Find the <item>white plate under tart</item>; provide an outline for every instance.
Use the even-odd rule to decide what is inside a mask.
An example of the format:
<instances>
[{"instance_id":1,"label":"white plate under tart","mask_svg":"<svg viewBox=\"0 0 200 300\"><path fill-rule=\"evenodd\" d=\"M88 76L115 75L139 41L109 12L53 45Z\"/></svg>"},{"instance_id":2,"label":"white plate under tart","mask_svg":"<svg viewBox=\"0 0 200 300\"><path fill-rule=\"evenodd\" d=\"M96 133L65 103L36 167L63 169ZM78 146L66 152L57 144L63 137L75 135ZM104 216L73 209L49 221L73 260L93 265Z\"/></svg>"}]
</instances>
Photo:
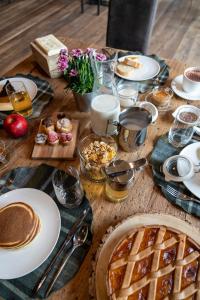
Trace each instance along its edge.
<instances>
[{"instance_id":1,"label":"white plate under tart","mask_svg":"<svg viewBox=\"0 0 200 300\"><path fill-rule=\"evenodd\" d=\"M103 238L103 244L97 253L98 253L95 269L95 284L96 300L109 300L107 293L107 279L108 265L113 251L122 239L132 232L132 230L138 227L142 227L150 225L163 225L173 229L176 231L180 231L184 233L191 238L198 244L200 245L200 233L191 225L186 222L175 217L170 215L164 214L138 214L125 220L116 226L111 233L107 235L105 240L105 242Z\"/></svg>"}]
</instances>

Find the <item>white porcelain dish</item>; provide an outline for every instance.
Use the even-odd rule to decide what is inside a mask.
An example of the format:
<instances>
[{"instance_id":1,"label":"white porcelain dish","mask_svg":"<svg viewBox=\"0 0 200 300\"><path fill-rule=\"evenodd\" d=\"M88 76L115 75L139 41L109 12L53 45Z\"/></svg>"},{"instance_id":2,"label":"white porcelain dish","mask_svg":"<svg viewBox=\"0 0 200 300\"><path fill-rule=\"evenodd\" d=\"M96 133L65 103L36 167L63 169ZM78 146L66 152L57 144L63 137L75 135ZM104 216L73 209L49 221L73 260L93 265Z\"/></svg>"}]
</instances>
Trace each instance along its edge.
<instances>
[{"instance_id":1,"label":"white porcelain dish","mask_svg":"<svg viewBox=\"0 0 200 300\"><path fill-rule=\"evenodd\" d=\"M196 101L200 100L200 90L194 93L188 93L184 91L182 85L183 79L183 75L179 75L173 79L171 83L171 87L175 94L176 94L180 97L186 100L195 101Z\"/></svg>"},{"instance_id":2,"label":"white porcelain dish","mask_svg":"<svg viewBox=\"0 0 200 300\"><path fill-rule=\"evenodd\" d=\"M0 196L0 208L1 208L11 203L18 202L22 202L26 203L32 207L37 215L40 217L41 227L39 232L35 239L28 245L23 248L15 249L6 249L0 248L0 279L12 279L20 277L25 275L31 272L42 264L48 257L52 251L55 246L59 236L61 225L61 220L59 211L57 206L54 200L48 195L42 191L36 189L28 188L24 188L11 191Z\"/></svg>"},{"instance_id":3,"label":"white porcelain dish","mask_svg":"<svg viewBox=\"0 0 200 300\"><path fill-rule=\"evenodd\" d=\"M135 81L142 81L146 80L151 79L156 76L159 72L160 70L160 66L158 62L154 59L150 57L141 55L128 55L118 59L119 62L121 62L127 57L138 57L139 62L143 65L139 68L134 68L134 71L132 75L130 76L124 76L120 75L117 71L115 73L120 77L124 79Z\"/></svg>"}]
</instances>

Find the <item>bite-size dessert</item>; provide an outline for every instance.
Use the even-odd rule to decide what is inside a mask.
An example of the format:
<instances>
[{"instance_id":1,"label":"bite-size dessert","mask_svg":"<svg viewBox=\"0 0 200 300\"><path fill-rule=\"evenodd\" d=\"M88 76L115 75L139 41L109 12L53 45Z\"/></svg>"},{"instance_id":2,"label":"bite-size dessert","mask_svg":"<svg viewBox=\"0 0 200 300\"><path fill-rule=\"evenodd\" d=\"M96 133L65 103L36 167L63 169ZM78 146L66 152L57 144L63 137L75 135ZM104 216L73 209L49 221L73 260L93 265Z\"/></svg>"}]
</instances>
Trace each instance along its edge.
<instances>
[{"instance_id":1,"label":"bite-size dessert","mask_svg":"<svg viewBox=\"0 0 200 300\"><path fill-rule=\"evenodd\" d=\"M48 117L42 120L42 127L43 131L47 133L47 135L50 131L54 131L55 129L54 123L52 118L50 117Z\"/></svg>"},{"instance_id":2,"label":"bite-size dessert","mask_svg":"<svg viewBox=\"0 0 200 300\"><path fill-rule=\"evenodd\" d=\"M56 128L58 132L64 133L68 133L72 131L72 125L71 121L67 118L63 117L65 118L58 119L56 123Z\"/></svg>"},{"instance_id":3,"label":"bite-size dessert","mask_svg":"<svg viewBox=\"0 0 200 300\"><path fill-rule=\"evenodd\" d=\"M50 145L55 145L59 143L59 137L58 133L54 131L50 131L49 133L48 131L47 140Z\"/></svg>"},{"instance_id":4,"label":"bite-size dessert","mask_svg":"<svg viewBox=\"0 0 200 300\"><path fill-rule=\"evenodd\" d=\"M60 133L59 135L59 139L61 143L65 145L65 144L69 144L72 140L73 137L71 132L67 133Z\"/></svg>"},{"instance_id":5,"label":"bite-size dessert","mask_svg":"<svg viewBox=\"0 0 200 300\"><path fill-rule=\"evenodd\" d=\"M47 135L43 133L38 133L35 138L35 142L36 144L40 144L41 145L46 143L47 139Z\"/></svg>"},{"instance_id":6,"label":"bite-size dessert","mask_svg":"<svg viewBox=\"0 0 200 300\"><path fill-rule=\"evenodd\" d=\"M199 262L200 254L200 247L189 237L185 234L177 230L164 226L154 226L152 225L133 229L132 233L122 238L114 249L109 262L107 277L107 282L108 292L110 299L115 300L176 300L180 299L191 300L200 299L200 266Z\"/></svg>"}]
</instances>

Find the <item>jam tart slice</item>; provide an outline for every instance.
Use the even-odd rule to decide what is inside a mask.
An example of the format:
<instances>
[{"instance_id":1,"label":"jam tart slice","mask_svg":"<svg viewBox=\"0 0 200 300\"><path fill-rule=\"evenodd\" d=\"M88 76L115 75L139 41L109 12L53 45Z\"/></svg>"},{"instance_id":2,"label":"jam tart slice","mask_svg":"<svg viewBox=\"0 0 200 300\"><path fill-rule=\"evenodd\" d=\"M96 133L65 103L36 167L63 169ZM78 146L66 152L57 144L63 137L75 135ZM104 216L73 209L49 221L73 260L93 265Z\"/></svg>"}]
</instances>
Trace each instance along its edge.
<instances>
[{"instance_id":1,"label":"jam tart slice","mask_svg":"<svg viewBox=\"0 0 200 300\"><path fill-rule=\"evenodd\" d=\"M188 300L200 300L200 270L199 266L200 252L200 247L191 239L187 235L168 227L162 226L148 226L146 227L136 228L130 235L125 237L116 247L113 252L109 263L107 280L108 292L110 299L115 300L179 300L183 299Z\"/></svg>"}]
</instances>

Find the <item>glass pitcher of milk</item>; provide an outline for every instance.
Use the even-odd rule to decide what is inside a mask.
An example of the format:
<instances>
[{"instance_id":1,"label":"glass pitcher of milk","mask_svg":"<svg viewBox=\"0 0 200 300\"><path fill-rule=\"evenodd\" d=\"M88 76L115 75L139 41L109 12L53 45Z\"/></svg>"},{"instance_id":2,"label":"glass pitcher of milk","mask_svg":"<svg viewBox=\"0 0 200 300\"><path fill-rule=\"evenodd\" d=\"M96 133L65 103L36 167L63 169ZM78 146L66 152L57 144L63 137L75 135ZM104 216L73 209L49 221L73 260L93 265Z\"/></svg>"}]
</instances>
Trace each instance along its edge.
<instances>
[{"instance_id":1,"label":"glass pitcher of milk","mask_svg":"<svg viewBox=\"0 0 200 300\"><path fill-rule=\"evenodd\" d=\"M91 63L94 75L94 88L93 86L94 97L91 104L91 126L94 133L101 136L112 135L117 134L117 129L112 123L119 120L120 108L120 103L116 85L114 77L114 71L117 61L117 53L111 58L107 58L101 61L95 59L95 52L92 52Z\"/></svg>"}]
</instances>

